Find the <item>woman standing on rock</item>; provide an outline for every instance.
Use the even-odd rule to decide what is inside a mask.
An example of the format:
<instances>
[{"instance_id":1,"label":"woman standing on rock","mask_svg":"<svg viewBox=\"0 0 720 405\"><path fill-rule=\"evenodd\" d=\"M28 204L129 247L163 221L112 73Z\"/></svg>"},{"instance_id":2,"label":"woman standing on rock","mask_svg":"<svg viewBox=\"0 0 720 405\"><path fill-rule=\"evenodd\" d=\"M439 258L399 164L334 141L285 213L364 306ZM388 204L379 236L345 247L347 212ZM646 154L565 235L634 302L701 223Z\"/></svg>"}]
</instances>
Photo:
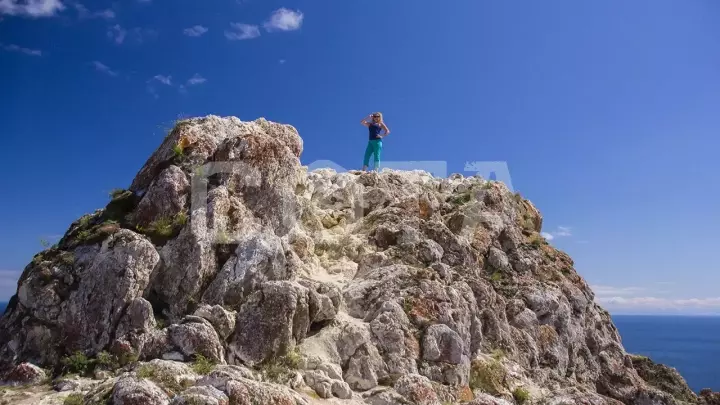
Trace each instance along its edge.
<instances>
[{"instance_id":1,"label":"woman standing on rock","mask_svg":"<svg viewBox=\"0 0 720 405\"><path fill-rule=\"evenodd\" d=\"M369 163L370 157L374 155L374 170L378 171L379 167L383 144L381 139L390 134L390 131L383 121L381 113L377 112L370 115L361 121L361 124L369 128L369 141L365 153L363 163L363 171L367 171ZM380 133L384 130L383 134Z\"/></svg>"}]
</instances>

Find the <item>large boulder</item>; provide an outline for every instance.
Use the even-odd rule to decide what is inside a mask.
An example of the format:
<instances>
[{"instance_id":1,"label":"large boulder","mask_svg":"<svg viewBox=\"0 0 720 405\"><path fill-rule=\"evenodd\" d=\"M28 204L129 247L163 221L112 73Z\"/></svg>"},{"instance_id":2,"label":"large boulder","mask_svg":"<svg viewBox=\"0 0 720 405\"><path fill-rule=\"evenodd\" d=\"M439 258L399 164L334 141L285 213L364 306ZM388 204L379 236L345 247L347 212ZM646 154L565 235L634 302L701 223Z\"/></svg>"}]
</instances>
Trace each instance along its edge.
<instances>
[{"instance_id":1,"label":"large boulder","mask_svg":"<svg viewBox=\"0 0 720 405\"><path fill-rule=\"evenodd\" d=\"M234 307L239 307L246 297L256 291L260 285L266 281L288 280L287 268L281 239L274 234L258 232L242 235L238 241L234 257L227 261L203 295L203 301L212 304L228 305Z\"/></svg>"},{"instance_id":2,"label":"large boulder","mask_svg":"<svg viewBox=\"0 0 720 405\"><path fill-rule=\"evenodd\" d=\"M148 284L152 271L159 260L159 256L154 246L142 236L129 230L120 230L104 241L99 251L89 260L87 269L82 272L77 289L71 293L67 300L62 303L58 321L65 351L83 350L100 351L111 342L115 331L114 326L118 324L123 317L126 309L135 299L140 297ZM21 287L19 291L19 300L21 304L30 299L29 291Z\"/></svg>"},{"instance_id":3,"label":"large boulder","mask_svg":"<svg viewBox=\"0 0 720 405\"><path fill-rule=\"evenodd\" d=\"M149 380L138 379L133 377L123 377L117 381L113 389L111 399L113 405L165 405L169 404L169 398L159 387Z\"/></svg>"},{"instance_id":4,"label":"large boulder","mask_svg":"<svg viewBox=\"0 0 720 405\"><path fill-rule=\"evenodd\" d=\"M277 356L282 356L291 350L306 336L310 326L308 289L296 283L285 281L270 281L263 284L260 289L251 295L238 312L235 333L229 344L228 360L233 364L256 364Z\"/></svg>"}]
</instances>

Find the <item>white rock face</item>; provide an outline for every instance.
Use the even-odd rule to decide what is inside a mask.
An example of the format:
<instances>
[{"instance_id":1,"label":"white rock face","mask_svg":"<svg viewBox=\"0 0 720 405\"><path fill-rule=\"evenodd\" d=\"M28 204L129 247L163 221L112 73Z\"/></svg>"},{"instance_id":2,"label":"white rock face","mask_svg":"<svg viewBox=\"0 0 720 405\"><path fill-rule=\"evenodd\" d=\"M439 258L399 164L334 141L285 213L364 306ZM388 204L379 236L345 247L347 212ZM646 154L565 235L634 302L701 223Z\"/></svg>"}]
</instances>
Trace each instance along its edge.
<instances>
[{"instance_id":1,"label":"white rock face","mask_svg":"<svg viewBox=\"0 0 720 405\"><path fill-rule=\"evenodd\" d=\"M112 401L113 405L134 405L138 404L155 405L167 405L169 402L167 395L155 384L147 380L142 380L131 377L126 377L120 379L116 384L112 393Z\"/></svg>"},{"instance_id":2,"label":"white rock face","mask_svg":"<svg viewBox=\"0 0 720 405\"><path fill-rule=\"evenodd\" d=\"M37 364L22 366L16 374L37 381L42 375L36 366L55 367L68 354L80 349L91 358L101 351L138 356L156 371L139 370L106 380L86 393L88 402L111 397L114 404L311 404L317 396L339 404L505 404L527 390L529 403L652 404L717 404L715 394L694 395L679 375L663 371L662 366L628 357L608 313L594 303L594 296L567 255L553 248L541 237L542 217L534 206L499 183L455 174L442 180L420 171L346 172L321 169L310 172L300 164L303 142L293 127L260 119L253 122L211 116L181 121L137 174L128 191L116 193L108 206L73 223L59 245L40 254L24 270L16 296L0 321L0 377L25 361ZM160 359L196 362L191 366Z\"/></svg>"}]
</instances>

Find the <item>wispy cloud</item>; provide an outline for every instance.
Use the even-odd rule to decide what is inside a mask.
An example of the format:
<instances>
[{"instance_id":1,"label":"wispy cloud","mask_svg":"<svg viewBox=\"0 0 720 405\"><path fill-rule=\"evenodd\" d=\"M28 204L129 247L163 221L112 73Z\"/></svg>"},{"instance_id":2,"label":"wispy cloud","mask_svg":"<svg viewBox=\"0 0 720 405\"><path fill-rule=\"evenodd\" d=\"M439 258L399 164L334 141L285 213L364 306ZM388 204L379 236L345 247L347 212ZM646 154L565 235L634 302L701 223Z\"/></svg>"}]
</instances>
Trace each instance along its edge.
<instances>
[{"instance_id":1,"label":"wispy cloud","mask_svg":"<svg viewBox=\"0 0 720 405\"><path fill-rule=\"evenodd\" d=\"M227 39L232 40L246 40L256 38L260 36L260 30L257 25L253 25L241 23L231 23L231 30L226 30L224 34Z\"/></svg>"},{"instance_id":2,"label":"wispy cloud","mask_svg":"<svg viewBox=\"0 0 720 405\"><path fill-rule=\"evenodd\" d=\"M284 59L280 59L279 62L279 64L285 64L286 62L286 60Z\"/></svg>"},{"instance_id":3,"label":"wispy cloud","mask_svg":"<svg viewBox=\"0 0 720 405\"><path fill-rule=\"evenodd\" d=\"M192 86L193 85L198 85L206 82L206 79L200 75L199 74L195 74L194 76L187 81L187 84Z\"/></svg>"},{"instance_id":4,"label":"wispy cloud","mask_svg":"<svg viewBox=\"0 0 720 405\"><path fill-rule=\"evenodd\" d=\"M89 19L96 18L107 19L111 19L115 18L115 13L112 9L107 9L99 11L90 11L83 5L79 3L74 3L74 6L78 13L78 17L81 19Z\"/></svg>"},{"instance_id":5,"label":"wispy cloud","mask_svg":"<svg viewBox=\"0 0 720 405\"><path fill-rule=\"evenodd\" d=\"M108 29L107 36L117 44L119 45L124 43L127 39L131 39L137 43L143 43L148 38L156 37L157 33L156 30L137 27L129 29L124 28L118 24L116 24Z\"/></svg>"},{"instance_id":6,"label":"wispy cloud","mask_svg":"<svg viewBox=\"0 0 720 405\"><path fill-rule=\"evenodd\" d=\"M558 226L556 230L552 232L542 232L541 234L544 238L548 240L552 240L558 237L567 237L572 236L571 228L570 227L562 226Z\"/></svg>"},{"instance_id":7,"label":"wispy cloud","mask_svg":"<svg viewBox=\"0 0 720 405\"><path fill-rule=\"evenodd\" d=\"M591 288L597 296L622 296L635 295L646 290L646 288L642 287L619 287L603 285L592 285Z\"/></svg>"},{"instance_id":8,"label":"wispy cloud","mask_svg":"<svg viewBox=\"0 0 720 405\"><path fill-rule=\"evenodd\" d=\"M47 17L51 17L55 15L66 8L60 0L0 0L0 14L5 14L15 16L24 16L34 18Z\"/></svg>"},{"instance_id":9,"label":"wispy cloud","mask_svg":"<svg viewBox=\"0 0 720 405\"><path fill-rule=\"evenodd\" d=\"M280 8L272 13L268 21L264 22L264 27L268 32L279 31L293 31L299 29L302 25L304 18L303 12L295 11L285 8Z\"/></svg>"},{"instance_id":10,"label":"wispy cloud","mask_svg":"<svg viewBox=\"0 0 720 405\"><path fill-rule=\"evenodd\" d=\"M188 28L184 29L183 33L187 36L193 37L197 37L201 36L207 32L208 32L208 28L205 27L200 25L195 25L195 26Z\"/></svg>"},{"instance_id":11,"label":"wispy cloud","mask_svg":"<svg viewBox=\"0 0 720 405\"><path fill-rule=\"evenodd\" d=\"M156 86L158 83L166 86L172 86L172 80L171 76L160 75L156 75L147 81L147 90L155 99L160 98Z\"/></svg>"},{"instance_id":12,"label":"wispy cloud","mask_svg":"<svg viewBox=\"0 0 720 405\"><path fill-rule=\"evenodd\" d=\"M33 56L42 56L42 51L40 50L26 48L13 44L1 44L0 42L0 47L5 50L11 52L18 52Z\"/></svg>"},{"instance_id":13,"label":"wispy cloud","mask_svg":"<svg viewBox=\"0 0 720 405\"><path fill-rule=\"evenodd\" d=\"M157 75L153 77L152 80L155 80L163 84L170 86L172 85L171 78L171 76L170 76Z\"/></svg>"},{"instance_id":14,"label":"wispy cloud","mask_svg":"<svg viewBox=\"0 0 720 405\"><path fill-rule=\"evenodd\" d=\"M207 79L196 73L184 83L174 84L171 76L157 75L147 81L147 91L155 98L159 98L158 88L157 85L162 85L170 87L176 87L181 94L186 94L188 90L188 87L195 86L205 83Z\"/></svg>"},{"instance_id":15,"label":"wispy cloud","mask_svg":"<svg viewBox=\"0 0 720 405\"><path fill-rule=\"evenodd\" d=\"M96 70L98 71L114 77L118 75L118 73L112 70L106 65L98 61L93 61L92 63Z\"/></svg>"},{"instance_id":16,"label":"wispy cloud","mask_svg":"<svg viewBox=\"0 0 720 405\"><path fill-rule=\"evenodd\" d=\"M111 39L117 44L122 44L127 36L127 30L126 30L118 24L116 24L108 29L107 36Z\"/></svg>"}]
</instances>

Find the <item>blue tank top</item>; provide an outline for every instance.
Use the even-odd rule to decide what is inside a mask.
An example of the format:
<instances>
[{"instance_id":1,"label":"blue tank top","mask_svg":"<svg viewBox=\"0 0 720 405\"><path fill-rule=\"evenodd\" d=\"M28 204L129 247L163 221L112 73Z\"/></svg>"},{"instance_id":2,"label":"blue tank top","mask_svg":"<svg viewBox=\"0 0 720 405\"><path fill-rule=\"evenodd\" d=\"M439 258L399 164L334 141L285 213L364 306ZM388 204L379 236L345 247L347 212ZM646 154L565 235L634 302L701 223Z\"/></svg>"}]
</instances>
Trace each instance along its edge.
<instances>
[{"instance_id":1,"label":"blue tank top","mask_svg":"<svg viewBox=\"0 0 720 405\"><path fill-rule=\"evenodd\" d=\"M382 130L382 126L378 124L374 123L372 123L368 126L369 130L369 139L372 140L377 140L382 138L379 135Z\"/></svg>"}]
</instances>

